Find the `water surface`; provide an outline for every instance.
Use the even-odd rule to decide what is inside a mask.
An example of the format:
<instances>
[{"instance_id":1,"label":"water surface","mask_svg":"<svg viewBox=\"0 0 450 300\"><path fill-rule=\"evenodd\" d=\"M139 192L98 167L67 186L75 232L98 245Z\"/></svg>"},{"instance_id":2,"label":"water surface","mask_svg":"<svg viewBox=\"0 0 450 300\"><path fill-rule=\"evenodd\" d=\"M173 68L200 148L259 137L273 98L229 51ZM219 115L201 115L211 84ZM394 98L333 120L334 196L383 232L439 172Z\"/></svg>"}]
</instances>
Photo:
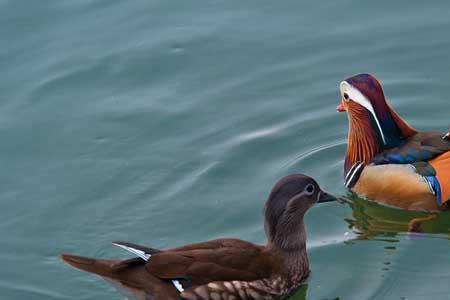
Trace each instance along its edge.
<instances>
[{"instance_id":1,"label":"water surface","mask_svg":"<svg viewBox=\"0 0 450 300\"><path fill-rule=\"evenodd\" d=\"M4 1L0 2L0 71L0 166L0 232L2 239L0 251L0 299L124 299L112 287L95 277L73 270L60 262L58 254L63 251L98 257L129 257L109 244L113 240L127 240L161 248L230 235L263 244L262 206L272 186L279 177L295 172L311 174L331 193L343 195L342 170L346 139L347 121L345 115L334 113L339 100L338 83L348 76L363 72L373 73L383 82L387 96L394 108L415 127L426 130L444 130L448 127L450 66L449 2L440 0L429 4L406 1L335 1L327 3L309 1L257 2L223 1ZM437 223L425 224L425 234L405 235L405 220L416 216L349 197L347 202L326 204L314 207L306 217L312 276L294 299L448 299L450 275L448 230L449 216L443 213Z\"/></svg>"}]
</instances>

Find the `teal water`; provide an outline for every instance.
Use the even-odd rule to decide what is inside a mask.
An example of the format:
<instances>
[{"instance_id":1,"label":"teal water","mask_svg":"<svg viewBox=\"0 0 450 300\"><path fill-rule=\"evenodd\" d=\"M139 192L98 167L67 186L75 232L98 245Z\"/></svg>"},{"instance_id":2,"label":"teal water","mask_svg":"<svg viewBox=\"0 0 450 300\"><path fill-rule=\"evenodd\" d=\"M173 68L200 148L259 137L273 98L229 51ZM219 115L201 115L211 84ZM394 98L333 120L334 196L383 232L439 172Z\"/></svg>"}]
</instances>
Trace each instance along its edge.
<instances>
[{"instance_id":1,"label":"teal water","mask_svg":"<svg viewBox=\"0 0 450 300\"><path fill-rule=\"evenodd\" d=\"M373 73L383 82L387 96L397 111L418 129L443 131L449 126L450 38L449 2L416 3L405 1L335 1L327 3L308 1L38 1L2 0L0 4L0 71L0 204L0 299L124 299L105 282L62 264L57 255L62 251L97 257L129 257L109 244L113 240L126 240L161 248L226 236L237 237L260 243L264 242L262 207L272 185L280 177L297 171L316 177L324 189L343 196L342 170L348 119L334 110L339 100L338 83L348 76L363 72ZM448 299L450 294L449 215L443 214L420 235L405 234L407 220L417 215L381 206L348 196L345 201L313 207L306 218L312 276L294 299L322 300L345 299Z\"/></svg>"}]
</instances>

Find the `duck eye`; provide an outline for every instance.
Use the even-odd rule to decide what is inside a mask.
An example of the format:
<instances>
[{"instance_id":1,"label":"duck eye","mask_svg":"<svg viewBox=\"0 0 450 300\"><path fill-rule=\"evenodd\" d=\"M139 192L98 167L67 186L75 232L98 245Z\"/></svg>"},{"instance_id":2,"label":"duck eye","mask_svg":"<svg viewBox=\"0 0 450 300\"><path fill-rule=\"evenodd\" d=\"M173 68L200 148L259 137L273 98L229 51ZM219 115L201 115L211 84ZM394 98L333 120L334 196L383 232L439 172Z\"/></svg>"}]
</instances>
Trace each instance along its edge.
<instances>
[{"instance_id":1,"label":"duck eye","mask_svg":"<svg viewBox=\"0 0 450 300\"><path fill-rule=\"evenodd\" d=\"M314 191L314 186L311 184L309 184L305 189L306 193L308 193L310 196Z\"/></svg>"},{"instance_id":2,"label":"duck eye","mask_svg":"<svg viewBox=\"0 0 450 300\"><path fill-rule=\"evenodd\" d=\"M346 93L344 93L344 99L348 101L349 99L349 95Z\"/></svg>"}]
</instances>

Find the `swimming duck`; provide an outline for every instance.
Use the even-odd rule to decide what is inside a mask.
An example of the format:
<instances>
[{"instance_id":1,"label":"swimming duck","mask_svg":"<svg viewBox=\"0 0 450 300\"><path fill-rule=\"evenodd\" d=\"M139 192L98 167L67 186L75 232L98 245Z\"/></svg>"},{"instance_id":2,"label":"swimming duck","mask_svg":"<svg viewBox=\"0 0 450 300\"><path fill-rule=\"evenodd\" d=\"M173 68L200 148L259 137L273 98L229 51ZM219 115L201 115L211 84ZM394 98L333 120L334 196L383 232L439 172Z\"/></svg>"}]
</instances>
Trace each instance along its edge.
<instances>
[{"instance_id":1,"label":"swimming duck","mask_svg":"<svg viewBox=\"0 0 450 300\"><path fill-rule=\"evenodd\" d=\"M137 299L156 299L160 300L181 299L197 300L282 299L290 295L310 273L306 248L306 234L303 219L305 213L315 202L326 202L336 200L334 197L322 191L314 179L301 174L294 174L282 178L273 188L265 205L265 220L264 227L268 239L267 244L263 246L237 239L220 239L164 250L160 250L125 242L114 242L113 244L134 254L136 258L122 261L95 259L66 254L62 254L62 260L79 269L96 274L111 282Z\"/></svg>"},{"instance_id":2,"label":"swimming duck","mask_svg":"<svg viewBox=\"0 0 450 300\"><path fill-rule=\"evenodd\" d=\"M434 211L447 208L450 198L450 133L432 132L421 132L416 130L397 114L387 102L380 82L373 76L369 74L359 74L340 82L341 103L336 108L338 112L347 112L349 123L347 152L345 158L344 171L346 187L359 194L375 201L405 209L412 210Z\"/></svg>"}]
</instances>

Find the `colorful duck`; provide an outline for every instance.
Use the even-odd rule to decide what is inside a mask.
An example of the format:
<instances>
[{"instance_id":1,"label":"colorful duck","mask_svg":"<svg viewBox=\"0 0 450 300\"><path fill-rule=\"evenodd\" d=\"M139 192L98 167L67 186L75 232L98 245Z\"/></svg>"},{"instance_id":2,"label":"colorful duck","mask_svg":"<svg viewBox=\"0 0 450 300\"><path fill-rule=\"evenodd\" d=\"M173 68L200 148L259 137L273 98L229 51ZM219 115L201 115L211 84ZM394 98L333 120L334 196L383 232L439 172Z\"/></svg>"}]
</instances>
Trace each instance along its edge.
<instances>
[{"instance_id":1,"label":"colorful duck","mask_svg":"<svg viewBox=\"0 0 450 300\"><path fill-rule=\"evenodd\" d=\"M414 129L394 111L386 101L382 87L378 80L374 76L367 74L360 74L349 78L340 83L341 102L336 109L340 112L346 111L349 120L348 143L344 167L345 182L346 187L359 194L375 201L405 209L414 210L434 211L447 208L450 202L450 133L432 132L421 132Z\"/></svg>"},{"instance_id":2,"label":"colorful duck","mask_svg":"<svg viewBox=\"0 0 450 300\"><path fill-rule=\"evenodd\" d=\"M265 229L268 241L264 247L236 239L219 239L166 250L160 250L123 242L117 242L113 244L134 254L139 257L123 261L94 259L66 254L61 255L64 261L77 268L98 275L111 282L137 299L167 300L176 299L203 300L244 300L283 299L291 294L310 273L306 248L306 235L303 217L307 210L317 202L324 202L336 200L334 197L322 191L314 179L300 174L295 174L283 178L273 187L265 206Z\"/></svg>"}]
</instances>

